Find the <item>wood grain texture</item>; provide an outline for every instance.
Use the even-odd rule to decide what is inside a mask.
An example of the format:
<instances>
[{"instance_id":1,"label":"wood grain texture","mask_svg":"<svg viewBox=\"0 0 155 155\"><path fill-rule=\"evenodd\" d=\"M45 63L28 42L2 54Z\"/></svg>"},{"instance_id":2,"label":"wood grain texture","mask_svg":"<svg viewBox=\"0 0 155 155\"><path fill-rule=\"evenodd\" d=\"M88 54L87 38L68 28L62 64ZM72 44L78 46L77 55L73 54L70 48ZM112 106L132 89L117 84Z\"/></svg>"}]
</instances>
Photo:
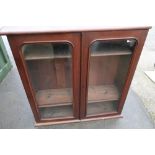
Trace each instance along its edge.
<instances>
[{"instance_id":1,"label":"wood grain texture","mask_svg":"<svg viewBox=\"0 0 155 155\"><path fill-rule=\"evenodd\" d=\"M72 103L72 89L67 88L65 89L55 89L41 90L36 93L36 97L38 102L37 102L39 107L52 107L56 106L71 105Z\"/></svg>"},{"instance_id":2,"label":"wood grain texture","mask_svg":"<svg viewBox=\"0 0 155 155\"><path fill-rule=\"evenodd\" d=\"M69 80L67 79L66 78L65 73L67 69L65 67L65 61L62 59L56 59L58 60L54 60L55 68L56 73L57 85L58 88L62 88L69 87L69 86L66 85L66 80ZM72 71L71 69L69 75L71 76L72 75ZM71 85L72 81L70 81L70 87ZM70 65L72 65L71 63Z\"/></svg>"},{"instance_id":3,"label":"wood grain texture","mask_svg":"<svg viewBox=\"0 0 155 155\"><path fill-rule=\"evenodd\" d=\"M58 106L71 105L72 103L72 89L67 88L65 89L55 89L41 90L36 93L37 102L39 107L53 107ZM89 87L88 92L88 103L108 101L114 101L119 99L119 92L116 86L112 85L103 85L101 86L93 86Z\"/></svg>"},{"instance_id":4,"label":"wood grain texture","mask_svg":"<svg viewBox=\"0 0 155 155\"><path fill-rule=\"evenodd\" d=\"M120 56L116 56L100 57L94 57L90 56L89 73L88 71L89 77L89 86L98 85L113 84L115 79L116 74L118 65L120 58Z\"/></svg>"},{"instance_id":5,"label":"wood grain texture","mask_svg":"<svg viewBox=\"0 0 155 155\"><path fill-rule=\"evenodd\" d=\"M90 86L88 89L88 103L98 102L111 101L119 100L120 94L119 96L119 92L116 86L114 85L101 85L97 86Z\"/></svg>"}]
</instances>

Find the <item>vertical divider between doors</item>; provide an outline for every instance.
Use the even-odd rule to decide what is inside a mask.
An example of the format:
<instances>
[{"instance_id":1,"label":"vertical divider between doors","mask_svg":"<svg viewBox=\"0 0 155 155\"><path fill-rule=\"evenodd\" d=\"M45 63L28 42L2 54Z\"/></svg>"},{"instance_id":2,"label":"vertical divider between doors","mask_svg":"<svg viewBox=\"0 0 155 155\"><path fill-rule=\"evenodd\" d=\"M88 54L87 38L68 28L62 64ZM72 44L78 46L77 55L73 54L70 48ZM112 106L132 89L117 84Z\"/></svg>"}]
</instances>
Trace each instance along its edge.
<instances>
[{"instance_id":1,"label":"vertical divider between doors","mask_svg":"<svg viewBox=\"0 0 155 155\"><path fill-rule=\"evenodd\" d=\"M83 38L82 32L80 32L80 79L79 77L80 84L79 89L80 87L79 92L79 119L81 119L81 107L82 101L81 103L81 98L82 94L81 96L82 92L81 89L82 91L81 87L82 77L82 52L83 54L82 45L83 47L82 43L83 45L82 40L82 36Z\"/></svg>"},{"instance_id":2,"label":"vertical divider between doors","mask_svg":"<svg viewBox=\"0 0 155 155\"><path fill-rule=\"evenodd\" d=\"M88 74L88 53L87 44L88 44L85 37L86 37L86 33L84 32L82 32L81 45L81 87L80 91L81 89L80 106L80 119L84 119L86 116L86 105L87 91L88 89L87 90L88 80L87 82L88 78L87 80Z\"/></svg>"},{"instance_id":3,"label":"vertical divider between doors","mask_svg":"<svg viewBox=\"0 0 155 155\"><path fill-rule=\"evenodd\" d=\"M83 85L82 87L83 83L83 51L84 53L83 48L83 32L81 32L81 40L80 38L81 42L81 54L80 59L81 57L80 70L81 68L80 73L80 107L79 110L80 108L79 118L82 119L83 117Z\"/></svg>"},{"instance_id":4,"label":"vertical divider between doors","mask_svg":"<svg viewBox=\"0 0 155 155\"><path fill-rule=\"evenodd\" d=\"M80 98L80 79L79 81L80 77L80 33L72 33L71 36L70 40L72 41L73 45L72 62L72 80L73 96L73 111L74 119L79 119L79 112L80 114L79 110L80 104L79 102Z\"/></svg>"},{"instance_id":5,"label":"vertical divider between doors","mask_svg":"<svg viewBox=\"0 0 155 155\"><path fill-rule=\"evenodd\" d=\"M81 32L80 35L80 96L79 94L80 98L79 113L79 119L83 119L85 116L85 111L84 113L85 109L85 101L84 103L85 91L86 91L84 87L83 88L83 83L85 80L84 76L83 76L85 65L84 61L85 59L84 55L85 51L83 48L84 46L85 41L84 40L84 32Z\"/></svg>"}]
</instances>

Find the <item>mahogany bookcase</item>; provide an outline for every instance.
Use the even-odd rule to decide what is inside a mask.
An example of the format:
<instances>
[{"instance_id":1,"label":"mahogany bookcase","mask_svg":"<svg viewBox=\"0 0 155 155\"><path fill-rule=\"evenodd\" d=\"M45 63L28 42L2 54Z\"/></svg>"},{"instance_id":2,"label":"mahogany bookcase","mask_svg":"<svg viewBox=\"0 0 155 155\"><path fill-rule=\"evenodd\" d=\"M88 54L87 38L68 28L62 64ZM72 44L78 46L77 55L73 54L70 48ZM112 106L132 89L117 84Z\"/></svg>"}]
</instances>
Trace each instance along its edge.
<instances>
[{"instance_id":1,"label":"mahogany bookcase","mask_svg":"<svg viewBox=\"0 0 155 155\"><path fill-rule=\"evenodd\" d=\"M93 120L120 117L137 64L149 29L151 27L147 27L112 29L94 29L64 30L56 29L42 30L18 28L14 30L4 27L0 33L2 35L6 35L9 41L18 70L28 98L32 110L36 121L36 125L45 125Z\"/></svg>"}]
</instances>

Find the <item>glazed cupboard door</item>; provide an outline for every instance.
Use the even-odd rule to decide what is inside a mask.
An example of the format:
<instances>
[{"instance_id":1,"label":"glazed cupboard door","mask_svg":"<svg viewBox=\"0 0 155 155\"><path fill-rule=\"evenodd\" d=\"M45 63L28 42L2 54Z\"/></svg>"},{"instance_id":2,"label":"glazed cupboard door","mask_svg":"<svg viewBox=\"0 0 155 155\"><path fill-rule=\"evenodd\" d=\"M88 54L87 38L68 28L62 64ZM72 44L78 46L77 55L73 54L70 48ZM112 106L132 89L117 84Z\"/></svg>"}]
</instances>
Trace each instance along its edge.
<instances>
[{"instance_id":1,"label":"glazed cupboard door","mask_svg":"<svg viewBox=\"0 0 155 155\"><path fill-rule=\"evenodd\" d=\"M81 119L84 118L102 117L114 115L118 115L121 113L126 97L134 72L141 51L143 46L147 31L137 30L127 30L121 31L115 31L95 32L83 33L82 58L82 66L85 66L82 68L81 85L81 92L83 92L81 98Z\"/></svg>"},{"instance_id":2,"label":"glazed cupboard door","mask_svg":"<svg viewBox=\"0 0 155 155\"><path fill-rule=\"evenodd\" d=\"M16 60L17 66L19 70L27 94L32 108L35 115L36 121L41 121L43 122L51 120L56 121L66 120L79 119L79 104L80 68L80 35L77 33L67 33L65 34L41 34L10 36L8 37L11 45L14 56Z\"/></svg>"}]
</instances>

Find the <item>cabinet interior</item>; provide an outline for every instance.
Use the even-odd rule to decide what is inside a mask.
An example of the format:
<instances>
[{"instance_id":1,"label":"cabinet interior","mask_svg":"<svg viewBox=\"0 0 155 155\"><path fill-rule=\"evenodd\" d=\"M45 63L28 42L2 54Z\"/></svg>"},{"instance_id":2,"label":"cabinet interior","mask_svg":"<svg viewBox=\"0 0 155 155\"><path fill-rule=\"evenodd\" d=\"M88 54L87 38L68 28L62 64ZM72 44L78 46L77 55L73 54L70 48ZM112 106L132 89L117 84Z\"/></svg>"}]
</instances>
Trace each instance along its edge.
<instances>
[{"instance_id":1,"label":"cabinet interior","mask_svg":"<svg viewBox=\"0 0 155 155\"><path fill-rule=\"evenodd\" d=\"M71 116L73 115L72 108L73 102L72 104L73 97L72 82L72 47L70 44L66 43L40 43L38 44L28 44L24 45L22 50L27 67L30 78L37 102L42 117L58 117Z\"/></svg>"},{"instance_id":2,"label":"cabinet interior","mask_svg":"<svg viewBox=\"0 0 155 155\"><path fill-rule=\"evenodd\" d=\"M127 75L131 58L134 48L136 44L136 40L134 39L126 39L122 40L99 40L92 43L89 50L89 75L88 88L87 115L93 115L109 113L113 112L117 112L117 110L119 102L123 88Z\"/></svg>"}]
</instances>

